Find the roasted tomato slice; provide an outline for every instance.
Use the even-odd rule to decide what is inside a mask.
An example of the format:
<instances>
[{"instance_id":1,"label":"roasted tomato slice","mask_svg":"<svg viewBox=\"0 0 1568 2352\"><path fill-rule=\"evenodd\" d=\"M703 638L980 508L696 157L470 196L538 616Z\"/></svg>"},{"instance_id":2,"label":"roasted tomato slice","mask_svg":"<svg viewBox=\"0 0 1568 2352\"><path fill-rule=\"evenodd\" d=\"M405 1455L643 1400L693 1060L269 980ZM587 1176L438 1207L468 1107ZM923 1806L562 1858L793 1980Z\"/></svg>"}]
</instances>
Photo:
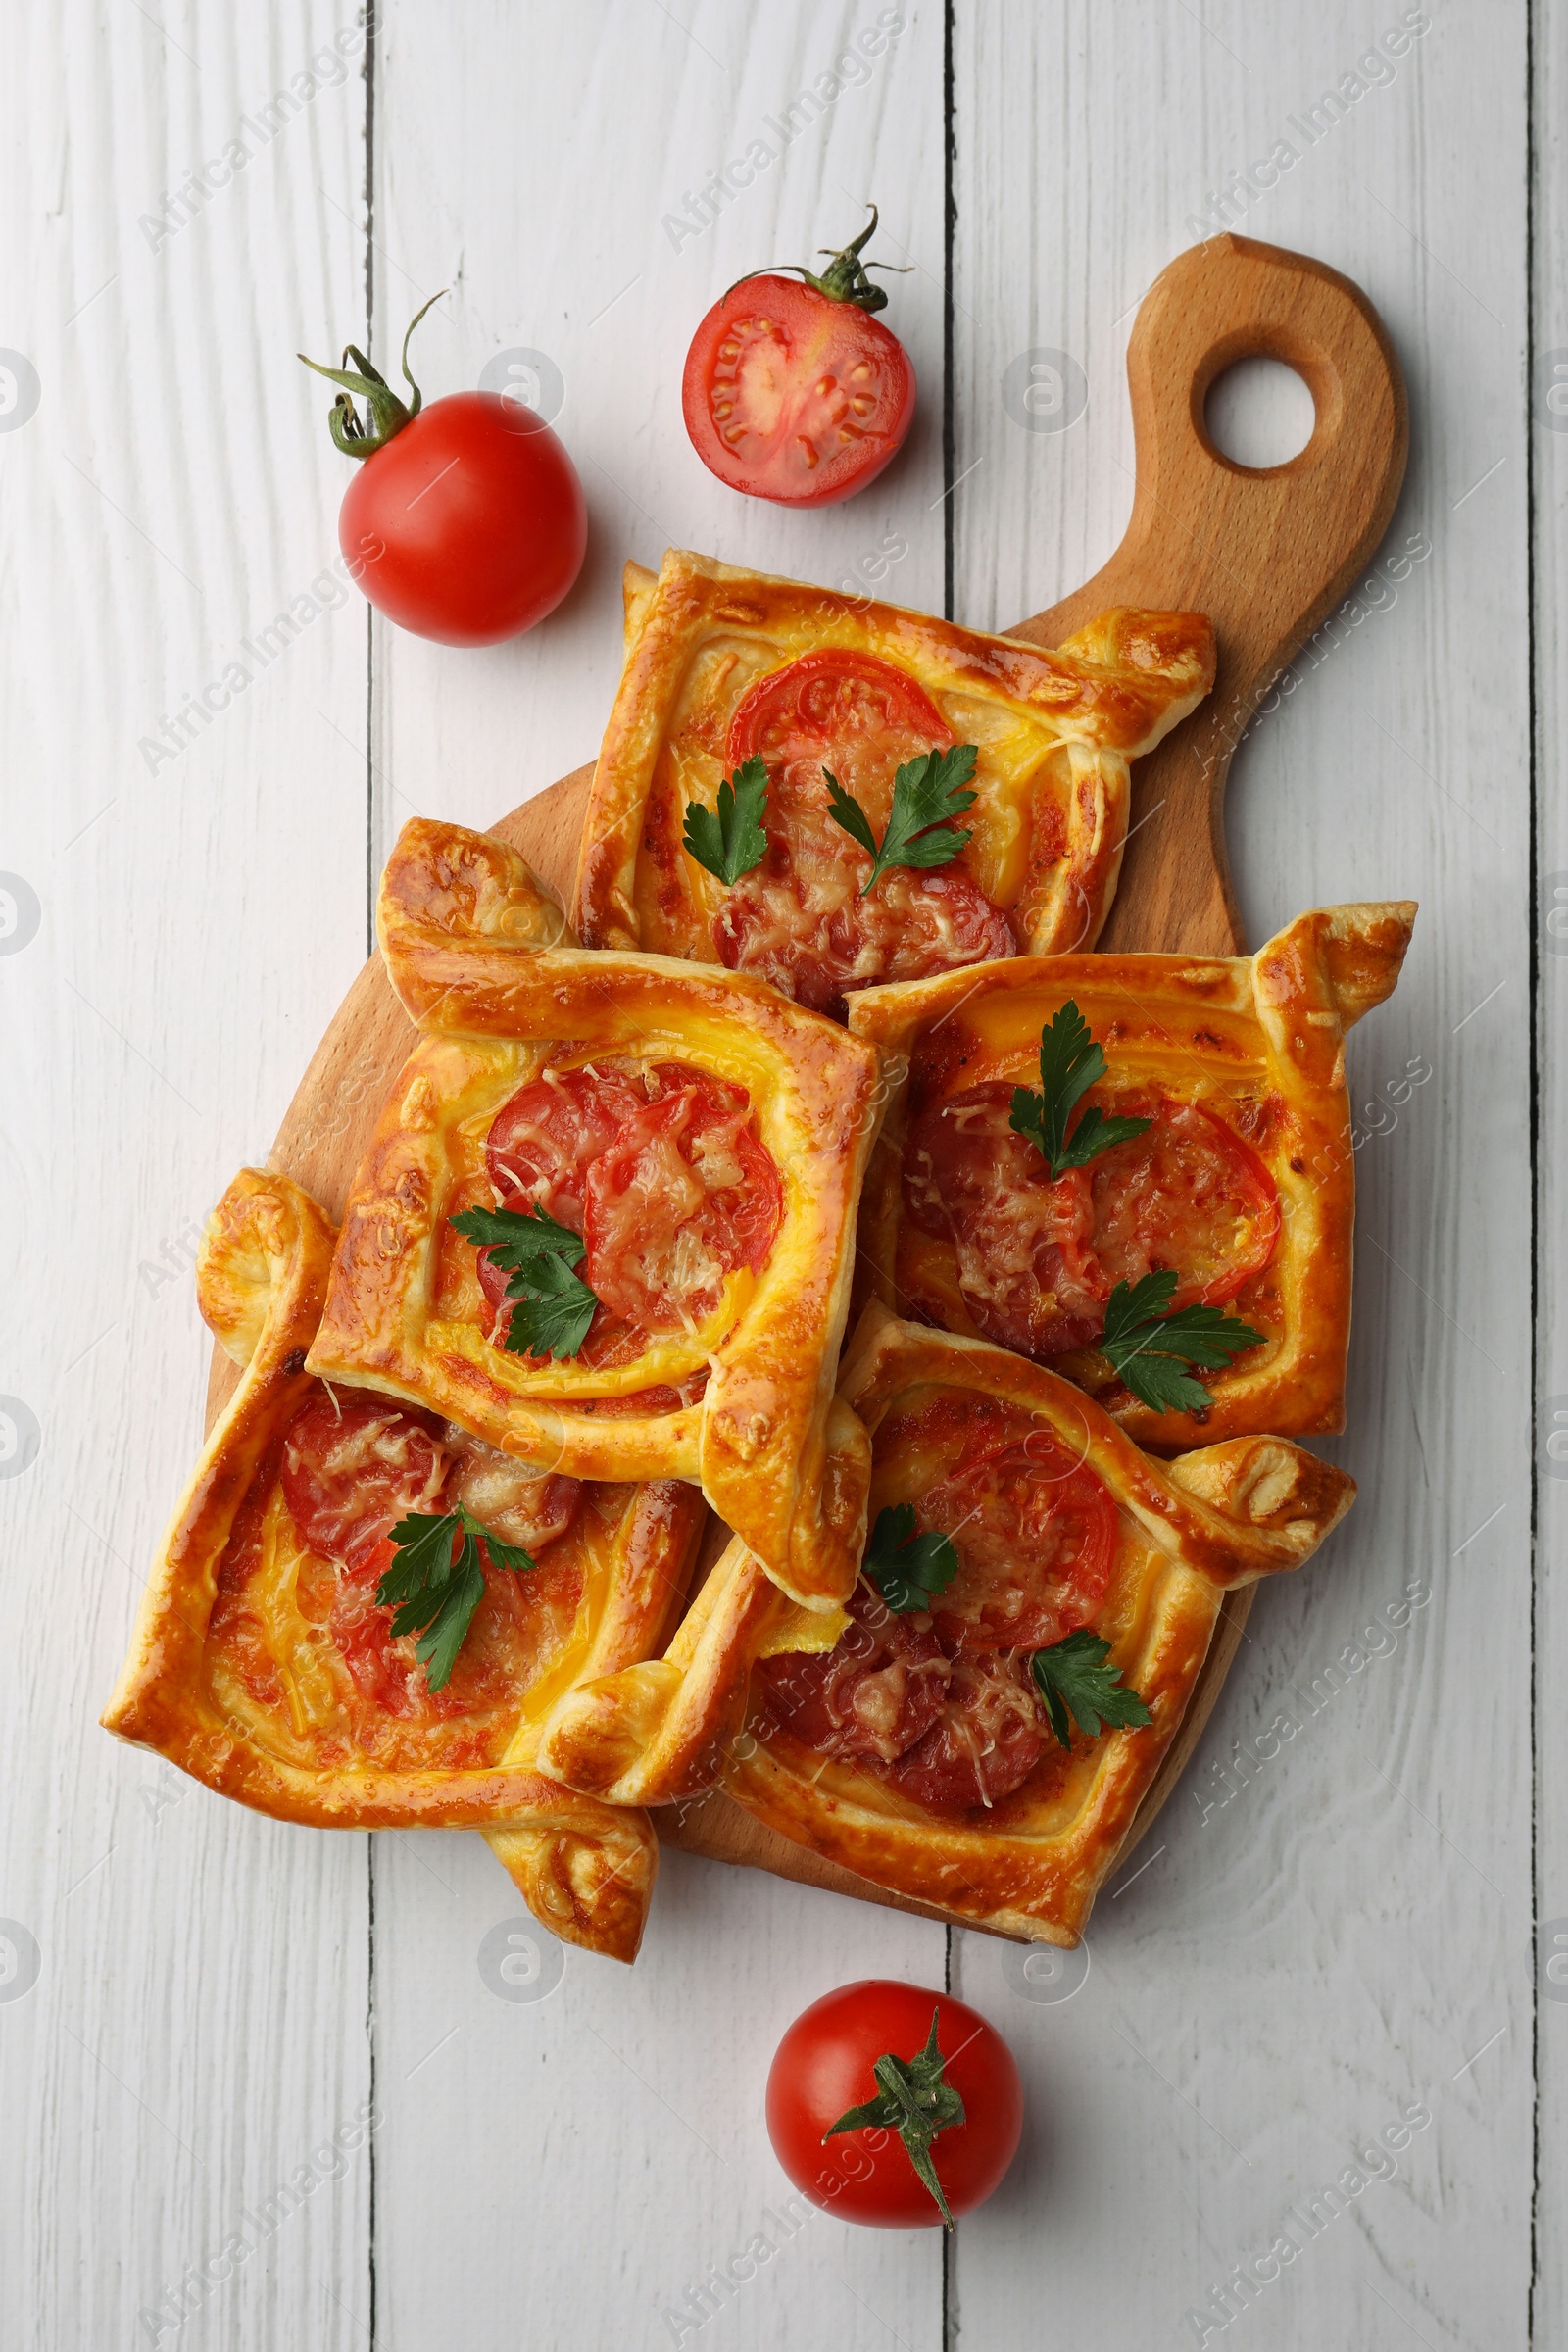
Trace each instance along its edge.
<instances>
[{"instance_id":1,"label":"roasted tomato slice","mask_svg":"<svg viewBox=\"0 0 1568 2352\"><path fill-rule=\"evenodd\" d=\"M921 1528L948 1533L959 1556L959 1571L942 1594L933 1621L946 1648L956 1654L1046 1647L1097 1619L1110 1581L1117 1540L1116 1505L1102 1482L1027 1412L986 1397L941 1398L911 1418L922 1470L916 1507Z\"/></svg>"},{"instance_id":2,"label":"roasted tomato slice","mask_svg":"<svg viewBox=\"0 0 1568 2352\"><path fill-rule=\"evenodd\" d=\"M963 1808L993 1805L1011 1793L1025 1781L1044 1753L1046 1731L1022 1661L993 1656L959 1657L953 1662L948 1692L937 1721L916 1744L887 1768L889 1780L920 1804Z\"/></svg>"},{"instance_id":3,"label":"roasted tomato slice","mask_svg":"<svg viewBox=\"0 0 1568 2352\"><path fill-rule=\"evenodd\" d=\"M756 756L768 767L767 853L728 893L715 922L715 946L728 967L754 971L808 1007L842 1016L848 991L1013 954L1017 943L1006 917L959 865L926 871L895 867L862 898L870 860L830 815L824 767L858 801L879 835L889 819L897 769L929 750L950 748L954 739L940 711L910 674L875 656L826 648L765 675L742 699L731 719L727 750L731 770Z\"/></svg>"},{"instance_id":4,"label":"roasted tomato slice","mask_svg":"<svg viewBox=\"0 0 1568 2352\"><path fill-rule=\"evenodd\" d=\"M940 1715L950 1673L950 1664L928 1621L894 1614L864 1578L858 1585L850 1604L851 1623L832 1652L785 1655L766 1662L760 1670L771 1713L802 1742L822 1754L891 1763L929 1731Z\"/></svg>"},{"instance_id":5,"label":"roasted tomato slice","mask_svg":"<svg viewBox=\"0 0 1568 2352\"><path fill-rule=\"evenodd\" d=\"M993 1804L1021 1786L1044 1752L1045 1737L1034 1692L1017 1658L989 1654L951 1657L928 1617L894 1615L863 1578L850 1603L851 1624L833 1652L779 1657L760 1667L767 1715L815 1752L858 1765L889 1781L918 1804L963 1808Z\"/></svg>"},{"instance_id":6,"label":"roasted tomato slice","mask_svg":"<svg viewBox=\"0 0 1568 2352\"><path fill-rule=\"evenodd\" d=\"M585 1181L588 1171L647 1099L631 1074L612 1068L552 1071L518 1089L495 1115L486 1142L486 1166L503 1207L517 1209L532 1203L580 1235L583 1229Z\"/></svg>"},{"instance_id":7,"label":"roasted tomato slice","mask_svg":"<svg viewBox=\"0 0 1568 2352\"><path fill-rule=\"evenodd\" d=\"M504 1544L523 1547L536 1561L541 1550L566 1533L576 1520L582 1501L582 1482L558 1473L540 1473L449 1422L443 1436L455 1458L447 1492L447 1508L460 1502Z\"/></svg>"},{"instance_id":8,"label":"roasted tomato slice","mask_svg":"<svg viewBox=\"0 0 1568 2352\"><path fill-rule=\"evenodd\" d=\"M452 1460L434 1417L387 1398L362 1395L338 1398L323 1390L309 1397L288 1427L283 1446L281 1480L285 1501L303 1542L316 1554L359 1573L374 1563L379 1573L389 1528L408 1511L440 1512Z\"/></svg>"},{"instance_id":9,"label":"roasted tomato slice","mask_svg":"<svg viewBox=\"0 0 1568 2352\"><path fill-rule=\"evenodd\" d=\"M445 1687L431 1692L414 1636L392 1637L393 1610L375 1599L378 1581L394 1557L390 1541L384 1538L377 1554L357 1569L340 1568L327 1621L330 1636L361 1697L380 1712L409 1721L434 1722L472 1712L514 1706L533 1674L540 1623L555 1609L570 1620L580 1589L581 1571L573 1562L545 1565L529 1576L495 1569L481 1544L485 1590Z\"/></svg>"},{"instance_id":10,"label":"roasted tomato slice","mask_svg":"<svg viewBox=\"0 0 1568 2352\"><path fill-rule=\"evenodd\" d=\"M405 1718L452 1713L461 1701L451 1685L440 1694L429 1694L411 1639L394 1642L390 1633L391 1610L375 1602L376 1586L395 1556L389 1530L407 1511L442 1512L452 1461L433 1417L386 1399L360 1396L340 1400L324 1391L309 1398L286 1431L281 1467L282 1493L303 1544L339 1571L325 1607L327 1631L360 1696L384 1714Z\"/></svg>"},{"instance_id":11,"label":"roasted tomato slice","mask_svg":"<svg viewBox=\"0 0 1568 2352\"><path fill-rule=\"evenodd\" d=\"M910 1123L903 1168L905 1207L918 1229L954 1243L964 1302L983 1335L1023 1353L1042 1358L1093 1345L1103 1329L1104 1305L1115 1283L1165 1268L1178 1272L1175 1304L1226 1301L1270 1261L1280 1233L1278 1196L1269 1171L1246 1143L1209 1112L1159 1094L1097 1089L1090 1099L1111 1113L1150 1118L1150 1130L1052 1183L1036 1147L1009 1129L1010 1085L990 1082L926 1106Z\"/></svg>"},{"instance_id":12,"label":"roasted tomato slice","mask_svg":"<svg viewBox=\"0 0 1568 2352\"><path fill-rule=\"evenodd\" d=\"M581 1275L602 1303L580 1356L589 1365L624 1361L642 1350L636 1335L691 1329L716 1306L726 1274L764 1262L783 1218L783 1190L777 1167L758 1135L748 1093L685 1064L611 1065L547 1074L523 1087L497 1112L487 1144L487 1164L504 1207L536 1204L585 1238ZM481 1250L476 1270L499 1336L509 1276Z\"/></svg>"},{"instance_id":13,"label":"roasted tomato slice","mask_svg":"<svg viewBox=\"0 0 1568 2352\"><path fill-rule=\"evenodd\" d=\"M1095 1217L1095 1250L1108 1283L1138 1280L1152 1269L1174 1268L1180 1277L1173 1303L1223 1303L1269 1263L1278 1241L1280 1218L1277 1190L1266 1166L1243 1140L1202 1108L1160 1096L1105 1094L1104 1105L1110 1113L1151 1117L1153 1124L1143 1136L1116 1146L1089 1166Z\"/></svg>"},{"instance_id":14,"label":"roasted tomato slice","mask_svg":"<svg viewBox=\"0 0 1568 2352\"><path fill-rule=\"evenodd\" d=\"M923 1232L954 1242L963 1300L982 1336L1023 1354L1042 1357L1088 1346L1101 1332L1110 1288L1093 1249L1094 1206L1088 1170L1071 1171L1053 1184L1037 1146L1008 1126L1012 1086L990 1082L927 1105L910 1123L904 1158L904 1199L909 1218Z\"/></svg>"},{"instance_id":15,"label":"roasted tomato slice","mask_svg":"<svg viewBox=\"0 0 1568 2352\"><path fill-rule=\"evenodd\" d=\"M879 657L832 647L810 653L760 678L734 708L726 748L731 769L758 756L768 768L770 810L828 807L820 770L825 763L862 807L878 834L886 826L897 768L933 748L948 750L956 740L938 708L910 673Z\"/></svg>"},{"instance_id":16,"label":"roasted tomato slice","mask_svg":"<svg viewBox=\"0 0 1568 2352\"><path fill-rule=\"evenodd\" d=\"M390 1530L408 1511L441 1512L460 1499L504 1541L521 1544L535 1556L569 1529L580 1507L582 1488L575 1479L540 1474L421 1412L389 1400L362 1396L335 1401L324 1390L309 1398L285 1433L280 1473L285 1501L304 1544L337 1571L332 1587L318 1598L327 1632L360 1697L381 1713L407 1721L434 1721L510 1702L520 1688L519 1673L534 1639L529 1623L543 1604L570 1607L572 1597L546 1567L530 1578L494 1570L481 1545L486 1591L445 1689L431 1693L412 1637L391 1636L392 1609L376 1600L377 1586L395 1557Z\"/></svg>"},{"instance_id":17,"label":"roasted tomato slice","mask_svg":"<svg viewBox=\"0 0 1568 2352\"><path fill-rule=\"evenodd\" d=\"M663 1093L638 1110L588 1173L586 1198L584 1277L608 1309L645 1332L676 1331L704 1318L717 1305L726 1274L763 1261L782 1220L782 1189L775 1166L755 1132L746 1092L680 1065L662 1065L656 1074Z\"/></svg>"},{"instance_id":18,"label":"roasted tomato slice","mask_svg":"<svg viewBox=\"0 0 1568 2352\"><path fill-rule=\"evenodd\" d=\"M900 341L854 301L831 299L811 286L770 273L744 279L708 312L694 335L683 372L682 405L689 437L705 466L733 490L792 506L819 506L853 496L876 477L900 448L912 420L916 392L913 368Z\"/></svg>"},{"instance_id":19,"label":"roasted tomato slice","mask_svg":"<svg viewBox=\"0 0 1568 2352\"><path fill-rule=\"evenodd\" d=\"M769 849L761 863L738 879L715 921L714 936L721 959L731 969L754 972L808 1008L843 1019L848 994L861 987L927 977L932 973L1015 954L1016 940L1006 916L956 866L920 874L904 868L887 871L869 896L857 895L868 861L861 856L856 872L854 847L829 818L802 817L786 835L769 828Z\"/></svg>"},{"instance_id":20,"label":"roasted tomato slice","mask_svg":"<svg viewBox=\"0 0 1568 2352\"><path fill-rule=\"evenodd\" d=\"M914 1446L920 1468L919 1524L951 1534L961 1564L935 1613L893 1614L866 1578L856 1588L849 1628L832 1653L782 1657L761 1668L768 1712L805 1744L823 1754L862 1763L920 1804L963 1809L997 1804L1029 1778L1046 1747L1044 1725L1027 1669L1027 1654L1095 1620L1110 1584L1117 1535L1115 1503L1102 1483L1028 1414L986 1398L939 1398L914 1416L901 1438Z\"/></svg>"}]
</instances>

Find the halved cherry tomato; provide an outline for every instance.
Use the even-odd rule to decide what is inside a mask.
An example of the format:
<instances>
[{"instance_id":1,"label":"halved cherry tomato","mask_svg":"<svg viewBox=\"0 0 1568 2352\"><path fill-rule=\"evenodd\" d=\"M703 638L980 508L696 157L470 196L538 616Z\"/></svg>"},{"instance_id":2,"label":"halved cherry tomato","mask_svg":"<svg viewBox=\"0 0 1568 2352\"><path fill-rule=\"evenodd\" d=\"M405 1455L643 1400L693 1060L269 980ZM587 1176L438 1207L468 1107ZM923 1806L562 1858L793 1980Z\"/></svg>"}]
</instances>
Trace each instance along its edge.
<instances>
[{"instance_id":1,"label":"halved cherry tomato","mask_svg":"<svg viewBox=\"0 0 1568 2352\"><path fill-rule=\"evenodd\" d=\"M712 472L734 490L792 506L814 507L846 499L867 486L892 459L907 434L915 404L915 378L908 357L895 336L867 314L885 307L887 296L868 279L859 252L876 227L875 208L867 227L819 276L801 269L802 284L769 271L741 280L705 316L693 339L683 373L683 414L694 449Z\"/></svg>"},{"instance_id":2,"label":"halved cherry tomato","mask_svg":"<svg viewBox=\"0 0 1568 2352\"><path fill-rule=\"evenodd\" d=\"M788 2178L810 2201L845 2220L889 2230L941 2226L942 2215L896 2130L870 2127L826 2136L847 2112L877 2099L881 2087L873 2069L885 2054L912 2064L926 2048L934 2021L942 2082L961 2100L964 2119L934 2131L928 2155L953 2215L973 2211L997 2189L1016 2152L1023 2122L1023 2091L1018 2070L1006 2043L980 2012L947 1994L889 1980L864 1980L840 1988L815 2001L794 2021L779 2043L766 2083L766 2122L771 2144Z\"/></svg>"},{"instance_id":3,"label":"halved cherry tomato","mask_svg":"<svg viewBox=\"0 0 1568 2352\"><path fill-rule=\"evenodd\" d=\"M339 540L351 573L372 604L400 626L446 645L482 647L531 628L564 599L579 573L586 550L586 508L578 475L563 444L540 416L519 403L490 392L468 391L440 398L427 408L408 371L406 335L402 368L413 397L404 403L363 354L350 345L343 356L354 369L315 368L342 386L330 416L332 437L339 450L364 462L339 510ZM370 420L368 431L354 406L355 393L366 401Z\"/></svg>"}]
</instances>

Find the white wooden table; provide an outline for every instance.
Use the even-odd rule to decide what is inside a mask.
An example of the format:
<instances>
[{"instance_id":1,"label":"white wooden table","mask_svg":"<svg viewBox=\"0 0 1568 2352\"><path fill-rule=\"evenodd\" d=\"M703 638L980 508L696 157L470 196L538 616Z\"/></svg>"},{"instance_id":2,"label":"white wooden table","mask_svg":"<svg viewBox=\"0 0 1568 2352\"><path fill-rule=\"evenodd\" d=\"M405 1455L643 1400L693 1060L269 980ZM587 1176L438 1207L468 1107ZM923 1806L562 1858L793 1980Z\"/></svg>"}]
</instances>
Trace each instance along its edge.
<instances>
[{"instance_id":1,"label":"white wooden table","mask_svg":"<svg viewBox=\"0 0 1568 2352\"><path fill-rule=\"evenodd\" d=\"M0 2336L19 2347L502 2348L939 2346L1556 2347L1568 2342L1562 2230L1568 2092L1567 1624L1552 1588L1568 1512L1568 1336L1557 1311L1568 962L1565 164L1568 5L963 0L828 5L391 0L368 38L348 0L72 0L19 15L6 40L0 382L5 1282L0 1294ZM1231 224L1344 269L1380 306L1411 387L1411 467L1385 553L1237 758L1229 836L1251 937L1325 901L1413 895L1423 909L1399 993L1354 1039L1361 1200L1349 1433L1331 1448L1362 1482L1354 1516L1310 1570L1268 1586L1189 1777L1092 1924L1089 1964L1029 1984L1000 1943L673 1854L636 1971L570 1953L558 1984L501 1961L521 1903L476 1836L316 1835L227 1805L97 1731L153 1544L199 1438L208 1354L189 1277L198 1224L237 1165L262 1158L309 1052L367 951L372 876L411 812L482 823L593 753L617 674L619 565L673 542L999 626L1052 603L1103 560L1131 504L1122 352L1144 287L1229 204ZM292 356L368 338L389 368L407 318L445 285L416 352L431 396L539 353L593 514L587 571L566 608L513 646L462 655L384 629L332 568L346 466L327 445L324 388ZM1028 2082L1027 2136L1003 2192L943 2244L788 2216L760 2107L776 2035L818 1991L874 1972L955 1986L1004 2031ZM678 369L696 318L737 274L853 234L873 195L922 405L907 454L860 500L812 515L735 499L698 465L679 423ZM1029 409L1003 394L1011 362L1066 353L1088 395Z\"/></svg>"}]
</instances>

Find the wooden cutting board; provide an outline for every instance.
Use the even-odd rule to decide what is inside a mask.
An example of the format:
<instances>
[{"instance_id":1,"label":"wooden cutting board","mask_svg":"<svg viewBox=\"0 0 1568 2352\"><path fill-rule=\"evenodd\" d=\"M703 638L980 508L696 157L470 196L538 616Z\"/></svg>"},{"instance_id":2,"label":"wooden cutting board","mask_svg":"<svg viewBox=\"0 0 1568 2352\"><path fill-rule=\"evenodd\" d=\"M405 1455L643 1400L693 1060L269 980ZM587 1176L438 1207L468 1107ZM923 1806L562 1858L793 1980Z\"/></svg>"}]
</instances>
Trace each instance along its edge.
<instances>
[{"instance_id":1,"label":"wooden cutting board","mask_svg":"<svg viewBox=\"0 0 1568 2352\"><path fill-rule=\"evenodd\" d=\"M1133 821L1117 898L1100 947L1223 955L1246 952L1223 842L1223 791L1231 756L1259 699L1354 580L1386 530L1402 480L1407 445L1406 402L1398 364L1378 317L1358 287L1318 262L1227 234L1184 253L1158 276L1138 312L1127 359L1138 461L1133 514L1123 542L1101 571L1074 595L1008 632L1038 645L1054 647L1099 612L1116 606L1205 612L1217 630L1218 669L1212 697L1135 771ZM338 1218L383 1099L416 1037L374 957L352 985L284 1117L270 1159ZM1202 424L1207 388L1233 362L1260 354L1289 364L1307 381L1317 414L1310 443L1288 464L1261 471L1238 466L1215 451ZM665 1842L906 1910L940 1915L883 1890L777 1836L720 1794L656 1815ZM492 826L570 902L591 774L588 763ZM1200 1734L1237 1647L1252 1595L1249 1590L1229 1596L1185 1721L1138 1815L1122 1859L1149 1828ZM238 1376L215 1347L208 1412L209 1428ZM713 1526L704 1563L715 1558L725 1532Z\"/></svg>"}]
</instances>

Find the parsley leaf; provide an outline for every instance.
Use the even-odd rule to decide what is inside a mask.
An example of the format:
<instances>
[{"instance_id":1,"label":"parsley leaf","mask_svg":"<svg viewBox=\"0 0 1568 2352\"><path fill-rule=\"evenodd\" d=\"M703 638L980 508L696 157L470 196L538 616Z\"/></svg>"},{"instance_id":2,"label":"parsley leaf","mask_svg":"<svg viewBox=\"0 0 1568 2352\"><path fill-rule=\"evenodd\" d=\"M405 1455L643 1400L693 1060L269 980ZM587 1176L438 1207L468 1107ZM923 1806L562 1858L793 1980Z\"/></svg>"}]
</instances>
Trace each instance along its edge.
<instances>
[{"instance_id":1,"label":"parsley leaf","mask_svg":"<svg viewBox=\"0 0 1568 2352\"><path fill-rule=\"evenodd\" d=\"M926 1610L951 1582L960 1563L950 1538L942 1533L915 1534L916 1519L913 1505L905 1503L884 1508L878 1514L862 1563L889 1608L897 1613Z\"/></svg>"},{"instance_id":2,"label":"parsley leaf","mask_svg":"<svg viewBox=\"0 0 1568 2352\"><path fill-rule=\"evenodd\" d=\"M534 1357L570 1358L579 1354L599 1302L596 1294L556 1254L541 1252L522 1261L511 1277L506 1297L513 1304L503 1345L506 1351Z\"/></svg>"},{"instance_id":3,"label":"parsley leaf","mask_svg":"<svg viewBox=\"0 0 1568 2352\"><path fill-rule=\"evenodd\" d=\"M1142 1697L1121 1683L1121 1670L1107 1665L1111 1643L1082 1628L1034 1654L1031 1660L1032 1675L1058 1742L1064 1749L1071 1746L1069 1712L1089 1738L1098 1738L1102 1728L1138 1728L1152 1722L1152 1712Z\"/></svg>"},{"instance_id":4,"label":"parsley leaf","mask_svg":"<svg viewBox=\"0 0 1568 2352\"><path fill-rule=\"evenodd\" d=\"M582 1260L585 1246L581 1238L536 1207L531 1213L476 1207L448 1220L454 1229L480 1248L490 1248L498 1264L511 1273L505 1296L512 1308L501 1344L506 1351L535 1357L569 1358L579 1353L599 1302L596 1294L571 1269Z\"/></svg>"},{"instance_id":5,"label":"parsley leaf","mask_svg":"<svg viewBox=\"0 0 1568 2352\"><path fill-rule=\"evenodd\" d=\"M514 1573L531 1573L537 1564L525 1547L505 1544L470 1513L460 1502L456 1507L456 1513L467 1535L482 1542L494 1567Z\"/></svg>"},{"instance_id":6,"label":"parsley leaf","mask_svg":"<svg viewBox=\"0 0 1568 2352\"><path fill-rule=\"evenodd\" d=\"M865 896L889 867L933 868L950 864L971 837L969 831L957 829L955 820L967 811L977 795L966 788L976 762L977 746L963 743L945 751L934 749L898 767L889 821L880 847L858 803L826 768L822 772L829 788L830 815L872 858L872 870L859 895Z\"/></svg>"},{"instance_id":7,"label":"parsley leaf","mask_svg":"<svg viewBox=\"0 0 1568 2352\"><path fill-rule=\"evenodd\" d=\"M559 1256L574 1267L581 1260L585 1246L581 1237L553 1219L537 1205L530 1211L494 1210L476 1207L448 1220L456 1231L479 1247L490 1247L502 1268L515 1269L528 1257L543 1251Z\"/></svg>"},{"instance_id":8,"label":"parsley leaf","mask_svg":"<svg viewBox=\"0 0 1568 2352\"><path fill-rule=\"evenodd\" d=\"M1118 1143L1141 1135L1152 1122L1145 1118L1109 1117L1095 1105L1084 1110L1069 1141L1066 1119L1081 1097L1105 1074L1105 1059L1074 1001L1068 999L1042 1032L1039 1060L1042 1092L1016 1088L1012 1095L1009 1122L1012 1129L1036 1143L1046 1160L1053 1181Z\"/></svg>"},{"instance_id":9,"label":"parsley leaf","mask_svg":"<svg viewBox=\"0 0 1568 2352\"><path fill-rule=\"evenodd\" d=\"M739 877L756 866L766 853L767 837L761 826L767 804L767 774L763 759L755 755L736 768L732 778L719 782L716 815L695 800L686 805L683 835L685 847L694 859L727 886L733 886Z\"/></svg>"},{"instance_id":10,"label":"parsley leaf","mask_svg":"<svg viewBox=\"0 0 1568 2352\"><path fill-rule=\"evenodd\" d=\"M433 1692L445 1687L485 1591L485 1579L478 1546L482 1541L494 1566L516 1573L532 1572L536 1564L525 1548L503 1544L461 1504L447 1514L409 1513L390 1530L397 1556L377 1584L376 1601L395 1608L390 1630L395 1637L418 1633L416 1653L425 1668L427 1688Z\"/></svg>"},{"instance_id":11,"label":"parsley leaf","mask_svg":"<svg viewBox=\"0 0 1568 2352\"><path fill-rule=\"evenodd\" d=\"M907 2061L890 2052L876 2058L871 2072L880 2088L878 2097L848 2109L823 2135L824 2140L844 2132L865 2129L896 2129L918 2178L937 2203L946 2228L953 2229L953 2217L930 2156L930 2142L941 2131L967 2121L961 2094L944 2080L945 2062L938 2043L939 2010L934 2009L930 2034L924 2048Z\"/></svg>"},{"instance_id":12,"label":"parsley leaf","mask_svg":"<svg viewBox=\"0 0 1568 2352\"><path fill-rule=\"evenodd\" d=\"M1226 1369L1235 1355L1262 1343L1265 1335L1212 1306L1200 1304L1168 1311L1178 1277L1171 1269L1147 1274L1134 1286L1118 1281L1107 1304L1104 1331L1098 1346L1133 1395L1154 1411L1206 1409L1211 1400L1207 1389L1182 1367L1187 1364L1206 1370Z\"/></svg>"}]
</instances>

